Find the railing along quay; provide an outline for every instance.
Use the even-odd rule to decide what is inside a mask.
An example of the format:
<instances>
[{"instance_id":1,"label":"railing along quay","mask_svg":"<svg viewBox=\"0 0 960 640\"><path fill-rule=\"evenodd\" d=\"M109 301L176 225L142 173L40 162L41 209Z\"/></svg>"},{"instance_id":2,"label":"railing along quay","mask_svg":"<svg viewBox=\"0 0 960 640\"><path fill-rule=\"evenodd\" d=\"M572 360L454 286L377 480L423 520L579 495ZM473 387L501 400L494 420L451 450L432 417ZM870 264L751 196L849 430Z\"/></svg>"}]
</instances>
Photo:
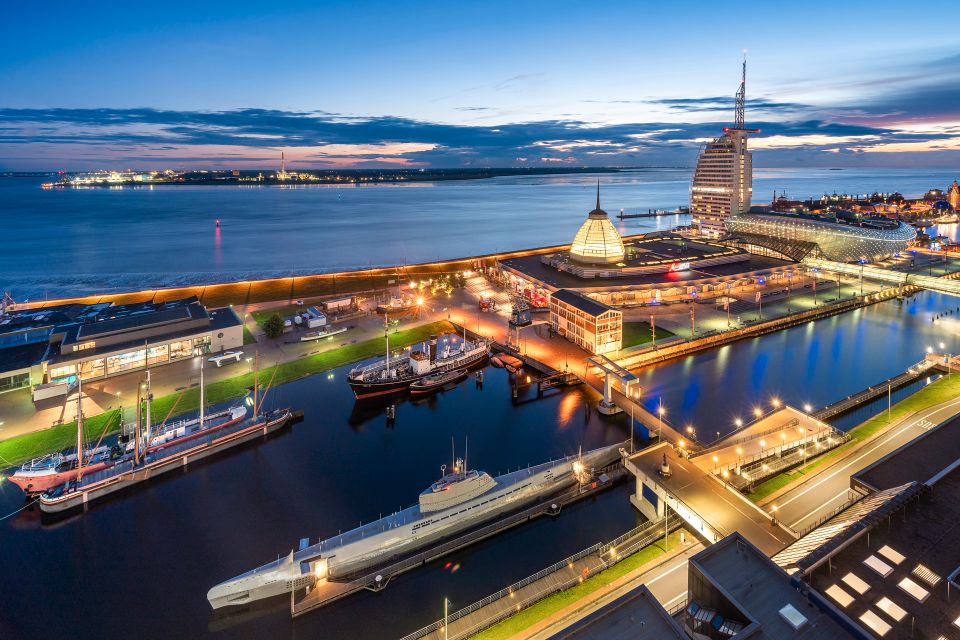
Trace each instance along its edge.
<instances>
[{"instance_id":1,"label":"railing along quay","mask_svg":"<svg viewBox=\"0 0 960 640\"><path fill-rule=\"evenodd\" d=\"M463 640L552 595L561 592L606 569L629 557L641 549L663 539L664 535L682 526L683 522L678 516L666 523L663 518L645 523L609 542L603 544L597 543L567 558L447 616L445 630L443 618L401 638L404 640L420 640L427 637L433 640Z\"/></svg>"},{"instance_id":2,"label":"railing along quay","mask_svg":"<svg viewBox=\"0 0 960 640\"><path fill-rule=\"evenodd\" d=\"M922 361L913 365L905 372L897 375L841 400L818 410L811 415L820 421L824 421L855 409L859 406L890 392L901 388L927 375L931 368L937 368L931 363Z\"/></svg>"}]
</instances>

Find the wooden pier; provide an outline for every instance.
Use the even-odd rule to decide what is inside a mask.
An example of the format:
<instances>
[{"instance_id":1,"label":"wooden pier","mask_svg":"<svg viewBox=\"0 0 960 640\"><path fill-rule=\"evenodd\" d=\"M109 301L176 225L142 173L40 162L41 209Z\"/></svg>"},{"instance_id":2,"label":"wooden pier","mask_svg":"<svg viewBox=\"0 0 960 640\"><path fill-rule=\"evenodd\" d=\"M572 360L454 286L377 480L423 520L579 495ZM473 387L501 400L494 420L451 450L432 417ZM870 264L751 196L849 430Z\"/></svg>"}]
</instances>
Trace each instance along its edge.
<instances>
[{"instance_id":1,"label":"wooden pier","mask_svg":"<svg viewBox=\"0 0 960 640\"><path fill-rule=\"evenodd\" d=\"M620 462L596 471L595 478L591 482L578 485L563 493L552 497L516 513L499 519L491 523L455 536L411 556L383 566L363 575L340 581L326 580L310 589L291 592L291 617L298 617L347 596L365 589L376 592L385 588L394 577L438 559L454 551L464 548L543 515L557 515L566 506L610 487L627 475Z\"/></svg>"},{"instance_id":2,"label":"wooden pier","mask_svg":"<svg viewBox=\"0 0 960 640\"><path fill-rule=\"evenodd\" d=\"M654 209L650 209L645 213L625 213L625 211L621 209L617 216L618 219L652 218L658 217L680 215L689 215L691 210L687 207L679 207L675 210L669 211Z\"/></svg>"}]
</instances>

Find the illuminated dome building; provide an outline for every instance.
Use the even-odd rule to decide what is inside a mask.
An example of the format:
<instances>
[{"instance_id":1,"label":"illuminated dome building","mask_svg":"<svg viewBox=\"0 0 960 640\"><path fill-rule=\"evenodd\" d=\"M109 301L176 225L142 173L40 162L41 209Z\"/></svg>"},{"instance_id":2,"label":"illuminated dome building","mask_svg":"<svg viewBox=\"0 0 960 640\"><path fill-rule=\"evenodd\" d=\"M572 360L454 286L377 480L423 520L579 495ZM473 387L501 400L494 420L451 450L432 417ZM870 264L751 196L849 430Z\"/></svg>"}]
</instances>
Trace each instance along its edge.
<instances>
[{"instance_id":1,"label":"illuminated dome building","mask_svg":"<svg viewBox=\"0 0 960 640\"><path fill-rule=\"evenodd\" d=\"M569 252L570 258L581 263L602 265L619 263L623 261L625 256L625 248L620 235L610 220L607 213L600 208L599 187L598 181L596 208L588 214L588 218L581 226L575 236Z\"/></svg>"}]
</instances>

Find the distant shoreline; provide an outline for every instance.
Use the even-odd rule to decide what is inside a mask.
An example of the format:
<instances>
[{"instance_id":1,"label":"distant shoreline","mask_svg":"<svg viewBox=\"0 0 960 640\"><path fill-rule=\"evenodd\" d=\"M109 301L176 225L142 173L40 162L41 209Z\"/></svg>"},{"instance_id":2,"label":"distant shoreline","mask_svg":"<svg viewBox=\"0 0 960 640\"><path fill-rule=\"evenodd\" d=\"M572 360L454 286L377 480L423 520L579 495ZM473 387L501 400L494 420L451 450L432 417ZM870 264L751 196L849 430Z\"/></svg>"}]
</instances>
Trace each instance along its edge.
<instances>
[{"instance_id":1,"label":"distant shoreline","mask_svg":"<svg viewBox=\"0 0 960 640\"><path fill-rule=\"evenodd\" d=\"M58 180L42 183L43 188L87 188L142 187L174 185L201 186L217 185L232 186L299 186L345 184L395 184L409 182L426 182L479 180L500 177L512 177L589 174L594 173L618 173L631 170L682 169L675 167L538 167L534 168L439 169L409 170L321 170L290 172L282 179L275 173L267 174L254 170L163 172L85 172L67 173L11 172L0 174L0 177L57 177Z\"/></svg>"}]
</instances>

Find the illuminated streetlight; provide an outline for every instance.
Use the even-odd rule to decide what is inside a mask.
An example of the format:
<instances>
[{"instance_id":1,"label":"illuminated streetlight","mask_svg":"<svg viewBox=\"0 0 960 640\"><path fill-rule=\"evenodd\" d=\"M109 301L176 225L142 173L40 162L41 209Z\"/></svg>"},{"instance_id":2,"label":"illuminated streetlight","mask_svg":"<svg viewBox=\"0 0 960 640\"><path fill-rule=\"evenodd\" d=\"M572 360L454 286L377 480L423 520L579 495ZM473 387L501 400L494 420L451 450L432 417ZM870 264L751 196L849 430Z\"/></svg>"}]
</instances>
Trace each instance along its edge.
<instances>
[{"instance_id":1,"label":"illuminated streetlight","mask_svg":"<svg viewBox=\"0 0 960 640\"><path fill-rule=\"evenodd\" d=\"M809 403L805 403L804 406L804 411L808 413L809 413L812 411L812 407Z\"/></svg>"},{"instance_id":2,"label":"illuminated streetlight","mask_svg":"<svg viewBox=\"0 0 960 640\"><path fill-rule=\"evenodd\" d=\"M782 405L781 404L780 400L777 398L773 398L772 400L772 404L774 408L778 408Z\"/></svg>"},{"instance_id":3,"label":"illuminated streetlight","mask_svg":"<svg viewBox=\"0 0 960 640\"><path fill-rule=\"evenodd\" d=\"M739 428L740 427L744 424L743 423L742 419L738 418L737 417L734 421L735 426Z\"/></svg>"},{"instance_id":4,"label":"illuminated streetlight","mask_svg":"<svg viewBox=\"0 0 960 640\"><path fill-rule=\"evenodd\" d=\"M753 411L753 414L758 418L762 415L762 411L759 407L755 407Z\"/></svg>"}]
</instances>

